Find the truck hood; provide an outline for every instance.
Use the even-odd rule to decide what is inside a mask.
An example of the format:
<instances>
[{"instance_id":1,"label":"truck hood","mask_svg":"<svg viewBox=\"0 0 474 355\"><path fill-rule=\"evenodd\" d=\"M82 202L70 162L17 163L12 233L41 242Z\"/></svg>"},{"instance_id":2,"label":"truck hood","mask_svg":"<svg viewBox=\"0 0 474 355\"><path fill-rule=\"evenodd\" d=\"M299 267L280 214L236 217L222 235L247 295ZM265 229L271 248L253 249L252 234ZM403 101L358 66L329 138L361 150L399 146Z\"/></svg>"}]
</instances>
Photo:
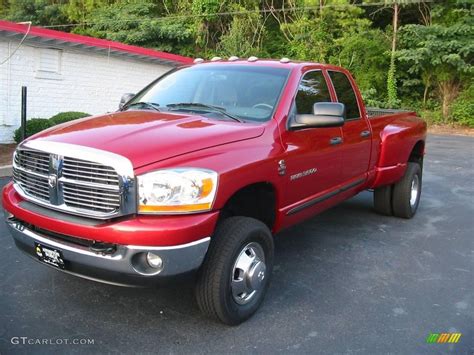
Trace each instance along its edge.
<instances>
[{"instance_id":1,"label":"truck hood","mask_svg":"<svg viewBox=\"0 0 474 355\"><path fill-rule=\"evenodd\" d=\"M130 160L135 169L152 163L180 155L228 143L254 138L263 134L265 128L261 125L222 120L217 120L195 115L147 111L127 111L86 118L53 127L30 138L36 140L67 143L99 149L122 155Z\"/></svg>"}]
</instances>

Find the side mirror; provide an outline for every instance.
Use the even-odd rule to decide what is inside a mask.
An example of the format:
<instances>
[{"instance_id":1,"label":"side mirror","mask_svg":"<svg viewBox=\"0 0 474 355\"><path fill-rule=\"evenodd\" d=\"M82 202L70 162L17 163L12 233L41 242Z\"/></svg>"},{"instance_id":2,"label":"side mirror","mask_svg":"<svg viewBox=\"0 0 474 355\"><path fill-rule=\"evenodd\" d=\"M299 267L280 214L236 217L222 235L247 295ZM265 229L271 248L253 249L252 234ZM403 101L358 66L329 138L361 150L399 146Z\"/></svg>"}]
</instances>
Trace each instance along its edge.
<instances>
[{"instance_id":1,"label":"side mirror","mask_svg":"<svg viewBox=\"0 0 474 355\"><path fill-rule=\"evenodd\" d=\"M344 104L340 103L328 102L318 102L313 105L313 114L297 114L294 119L291 125L292 129L314 128L321 127L338 127L344 125L345 108Z\"/></svg>"},{"instance_id":2,"label":"side mirror","mask_svg":"<svg viewBox=\"0 0 474 355\"><path fill-rule=\"evenodd\" d=\"M135 95L136 94L130 93L126 93L122 95L119 105L119 109L122 109L126 103L132 99Z\"/></svg>"}]
</instances>

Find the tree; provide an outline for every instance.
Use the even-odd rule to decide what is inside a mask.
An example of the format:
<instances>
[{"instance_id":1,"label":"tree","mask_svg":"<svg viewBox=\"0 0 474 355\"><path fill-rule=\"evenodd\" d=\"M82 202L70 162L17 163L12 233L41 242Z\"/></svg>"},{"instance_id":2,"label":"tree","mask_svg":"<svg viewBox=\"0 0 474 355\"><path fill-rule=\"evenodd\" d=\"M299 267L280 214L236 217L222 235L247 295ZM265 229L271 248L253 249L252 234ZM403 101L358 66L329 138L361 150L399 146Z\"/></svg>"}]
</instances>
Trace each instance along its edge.
<instances>
[{"instance_id":1,"label":"tree","mask_svg":"<svg viewBox=\"0 0 474 355\"><path fill-rule=\"evenodd\" d=\"M329 62L349 69L356 79L359 87L365 99L370 99L373 106L375 101L380 102L386 101L386 92L387 70L390 60L388 50L390 47L390 42L386 35L381 30L368 28L356 33L348 33L335 40L335 45L329 58Z\"/></svg>"},{"instance_id":2,"label":"tree","mask_svg":"<svg viewBox=\"0 0 474 355\"><path fill-rule=\"evenodd\" d=\"M473 19L467 9L455 9L456 21L452 22L448 20L449 12L441 17L434 18L432 26L418 25L405 25L400 31L400 41L402 48L397 53L398 61L408 64L408 73L421 76L425 86L424 93L425 100L432 82L436 87L442 109L443 119L448 120L450 106L459 93L463 83L472 81L473 68L472 63L474 55L474 40Z\"/></svg>"},{"instance_id":3,"label":"tree","mask_svg":"<svg viewBox=\"0 0 474 355\"><path fill-rule=\"evenodd\" d=\"M19 22L32 21L33 25L53 26L62 25L54 28L194 57L210 58L217 55L224 56L236 55L242 57L253 55L276 58L287 57L297 60L332 63L348 68L355 76L363 95L370 105L399 106L429 110L441 110L445 119L472 124L469 119L472 107L467 111L465 103L472 99L474 6L465 0L447 0L431 2L420 0L318 0L60 0L0 0L0 17Z\"/></svg>"},{"instance_id":4,"label":"tree","mask_svg":"<svg viewBox=\"0 0 474 355\"><path fill-rule=\"evenodd\" d=\"M220 41L218 45L218 50L224 55L238 55L242 57L247 57L253 55L257 55L261 52L263 40L265 33L265 22L268 16L268 15L264 18L259 12L250 12L247 14L234 16L227 32L220 37ZM236 5L232 7L233 11L245 11L246 9L240 5Z\"/></svg>"},{"instance_id":5,"label":"tree","mask_svg":"<svg viewBox=\"0 0 474 355\"><path fill-rule=\"evenodd\" d=\"M392 39L391 48L390 63L388 72L387 77L387 88L388 106L393 107L398 104L397 93L396 75L395 55L397 42L398 24L399 8L398 1L396 0L393 3L393 10L392 33Z\"/></svg>"},{"instance_id":6,"label":"tree","mask_svg":"<svg viewBox=\"0 0 474 355\"><path fill-rule=\"evenodd\" d=\"M11 21L18 22L24 22L31 21L33 25L50 25L63 24L68 21L66 16L63 11L64 3L66 1L42 0L10 0L5 6L7 9L7 14L6 18Z\"/></svg>"},{"instance_id":7,"label":"tree","mask_svg":"<svg viewBox=\"0 0 474 355\"><path fill-rule=\"evenodd\" d=\"M124 1L117 3L108 5L94 11L86 18L86 22L90 24L84 28L80 27L76 28L74 32L83 34L136 45L154 48L161 50L189 55L192 51L193 33L192 22L188 20L179 18L167 19L162 17L160 11L164 10L156 5L154 1L148 0L140 0L138 1Z\"/></svg>"},{"instance_id":8,"label":"tree","mask_svg":"<svg viewBox=\"0 0 474 355\"><path fill-rule=\"evenodd\" d=\"M340 50L336 41L366 32L372 24L370 20L362 16L365 11L353 5L347 0L319 1L302 1L288 0L283 2L278 9L274 1L266 2L266 7L271 10L271 13L279 25L279 29L288 43L286 56L291 56L299 59L323 62L327 62L332 55ZM329 9L323 10L325 6L335 5Z\"/></svg>"},{"instance_id":9,"label":"tree","mask_svg":"<svg viewBox=\"0 0 474 355\"><path fill-rule=\"evenodd\" d=\"M65 2L63 11L67 16L69 21L80 24L85 22L89 15L95 11L95 10L100 9L115 2L114 0L70 0Z\"/></svg>"}]
</instances>

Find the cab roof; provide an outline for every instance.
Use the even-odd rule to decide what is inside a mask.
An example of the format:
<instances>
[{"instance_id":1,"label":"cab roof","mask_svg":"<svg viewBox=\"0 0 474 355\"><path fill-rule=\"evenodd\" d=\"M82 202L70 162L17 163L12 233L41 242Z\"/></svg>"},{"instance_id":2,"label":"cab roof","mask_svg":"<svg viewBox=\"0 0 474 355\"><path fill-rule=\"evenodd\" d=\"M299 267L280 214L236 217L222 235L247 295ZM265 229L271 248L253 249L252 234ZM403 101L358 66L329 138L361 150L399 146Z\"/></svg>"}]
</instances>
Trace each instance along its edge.
<instances>
[{"instance_id":1,"label":"cab roof","mask_svg":"<svg viewBox=\"0 0 474 355\"><path fill-rule=\"evenodd\" d=\"M258 66L269 67L294 69L299 68L301 69L308 66L321 68L322 69L334 69L344 71L344 69L340 67L334 65L322 63L303 61L293 60L289 60L286 58L282 58L281 60L273 59L242 59L236 59L232 60L226 59L201 60L199 58L194 61L193 65L222 65L226 66L231 65Z\"/></svg>"}]
</instances>

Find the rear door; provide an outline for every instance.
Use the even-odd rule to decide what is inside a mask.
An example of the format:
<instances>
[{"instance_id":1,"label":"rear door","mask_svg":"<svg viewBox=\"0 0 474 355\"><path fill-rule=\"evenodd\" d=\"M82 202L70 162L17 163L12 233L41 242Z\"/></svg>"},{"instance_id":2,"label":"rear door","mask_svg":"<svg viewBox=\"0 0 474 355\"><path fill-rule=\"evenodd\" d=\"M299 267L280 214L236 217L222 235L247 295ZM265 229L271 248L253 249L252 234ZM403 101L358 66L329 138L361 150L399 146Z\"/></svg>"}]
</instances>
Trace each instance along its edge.
<instances>
[{"instance_id":1,"label":"rear door","mask_svg":"<svg viewBox=\"0 0 474 355\"><path fill-rule=\"evenodd\" d=\"M346 108L346 114L344 126L342 127L343 135L343 141L341 178L344 182L365 180L365 175L368 169L371 151L371 133L367 118L362 116L361 102L358 102L356 94L353 85L354 85L345 73L337 71L329 70L328 72L337 97L337 101L343 103Z\"/></svg>"}]
</instances>

